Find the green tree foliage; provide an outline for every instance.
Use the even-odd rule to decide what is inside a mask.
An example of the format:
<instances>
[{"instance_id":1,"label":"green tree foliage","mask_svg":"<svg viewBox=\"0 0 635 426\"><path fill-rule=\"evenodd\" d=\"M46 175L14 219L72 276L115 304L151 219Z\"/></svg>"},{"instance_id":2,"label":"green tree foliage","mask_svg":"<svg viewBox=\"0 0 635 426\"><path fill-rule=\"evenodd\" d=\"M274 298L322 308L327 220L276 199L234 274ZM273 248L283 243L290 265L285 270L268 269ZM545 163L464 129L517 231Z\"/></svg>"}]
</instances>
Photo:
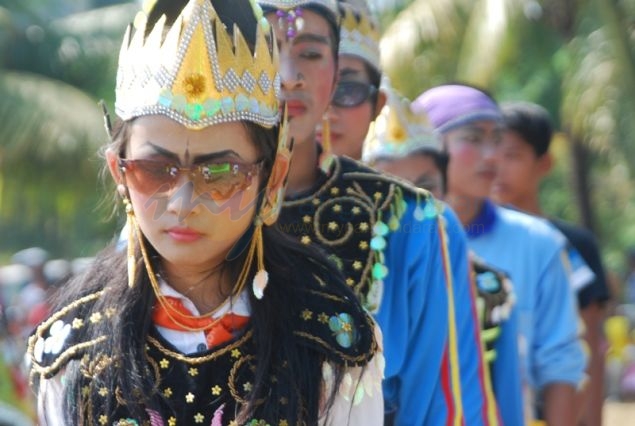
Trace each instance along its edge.
<instances>
[{"instance_id":1,"label":"green tree foliage","mask_svg":"<svg viewBox=\"0 0 635 426\"><path fill-rule=\"evenodd\" d=\"M96 102L102 98L112 105L117 56L124 28L133 17L138 6L131 4L106 7L87 12L73 13L91 5L86 2L58 0L54 1L24 0L20 1L0 0L0 236L0 259L27 246L38 245L50 250L54 256L90 256L116 233L117 225L107 221L111 208L104 200L107 196L99 174L104 160L97 154L107 141L100 110Z\"/></svg>"}]
</instances>

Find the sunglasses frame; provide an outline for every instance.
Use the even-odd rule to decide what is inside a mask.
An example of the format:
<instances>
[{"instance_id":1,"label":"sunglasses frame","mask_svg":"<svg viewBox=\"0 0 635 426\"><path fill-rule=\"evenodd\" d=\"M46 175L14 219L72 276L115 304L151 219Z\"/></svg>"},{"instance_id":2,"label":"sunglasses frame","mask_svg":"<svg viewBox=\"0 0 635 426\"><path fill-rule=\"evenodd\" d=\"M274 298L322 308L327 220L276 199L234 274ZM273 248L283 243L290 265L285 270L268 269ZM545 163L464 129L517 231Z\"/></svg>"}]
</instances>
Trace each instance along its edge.
<instances>
[{"instance_id":1,"label":"sunglasses frame","mask_svg":"<svg viewBox=\"0 0 635 426\"><path fill-rule=\"evenodd\" d=\"M145 159L130 159L118 157L118 166L123 175L126 177L127 167L132 170L135 167L143 173L152 173L148 169L143 167L144 164L166 165L169 169L164 177L164 182L159 185L152 191L143 190L141 186L129 181L139 180L134 177L126 180L135 190L148 195L158 195L165 194L171 191L175 188L180 176L186 173L196 192L201 195L205 195L214 200L228 199L234 196L237 192L243 191L251 185L253 177L257 175L262 169L264 165L264 159L260 159L253 163L243 163L230 161L219 163L210 163L196 164L186 167L177 165L168 161L160 161ZM208 169L214 165L228 165L230 170L221 173L232 173L236 176L240 171L245 176L243 184L235 186L230 193L221 194L219 191L213 192L213 183L206 180L213 174ZM202 190L201 185L210 185L208 189ZM213 195L218 193L220 196Z\"/></svg>"},{"instance_id":2,"label":"sunglasses frame","mask_svg":"<svg viewBox=\"0 0 635 426\"><path fill-rule=\"evenodd\" d=\"M378 93L379 89L374 85L370 83L348 80L350 81L342 81L338 83L335 89L331 102L332 105L341 108L354 108L361 105L369 100L373 96ZM366 89L366 93L364 97L360 100L352 104L348 104L338 103L337 98L338 89L342 86L346 86L353 86L360 87L364 86Z\"/></svg>"}]
</instances>

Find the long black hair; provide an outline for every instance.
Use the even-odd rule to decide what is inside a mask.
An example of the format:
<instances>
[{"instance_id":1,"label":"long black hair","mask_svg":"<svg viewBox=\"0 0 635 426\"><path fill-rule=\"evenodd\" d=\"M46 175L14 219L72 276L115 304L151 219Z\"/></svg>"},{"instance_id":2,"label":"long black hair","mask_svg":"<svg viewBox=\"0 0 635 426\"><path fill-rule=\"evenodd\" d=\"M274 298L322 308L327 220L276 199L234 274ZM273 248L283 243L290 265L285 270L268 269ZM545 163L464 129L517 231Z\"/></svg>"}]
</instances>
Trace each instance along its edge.
<instances>
[{"instance_id":1,"label":"long black hair","mask_svg":"<svg viewBox=\"0 0 635 426\"><path fill-rule=\"evenodd\" d=\"M304 290L306 282L317 279L328 284L351 301L352 307L360 315L365 315L353 292L346 285L335 265L318 249L300 244L274 226L263 228L264 260L270 282L264 298L259 301L250 291L251 321L256 353L256 365L253 389L246 405L242 407L239 418L246 421L257 406L272 418L282 414L292 424L317 424L318 419L332 404L343 375L344 365L334 365L335 378L330 395L323 395L322 365L326 360L325 355L304 345L298 345L291 325L296 321L295 311L288 308L300 305L311 295ZM126 401L126 409L134 418L146 418L146 408L152 408L161 397L157 391L154 375L149 372L146 357L146 341L152 326L152 311L156 301L149 277L138 252L136 285L128 287L126 253L113 244L98 254L90 268L61 288L54 301L55 311L86 295L105 290L104 295L88 306L83 318L90 318L92 313L113 313L108 319L79 330L81 340L87 342L99 336L105 336L105 341L86 349L84 358L91 361L87 365L78 362L68 363L65 374L66 398L64 402L64 414L78 424L90 416L90 400L87 405L79 404L87 376L93 380L89 394L103 387L111 391L103 409L106 413L114 410L119 401ZM248 41L255 39L256 22L247 0L227 2L212 0L214 6L228 29L235 23ZM265 160L260 184L262 189L270 174L276 152L279 128L266 129L248 121L245 125ZM291 390L290 399L282 408L273 401L270 407L256 403L267 394L266 381L279 359L286 361L284 380ZM168 25L174 21L187 1L158 0L149 17L149 26L162 15L166 15ZM113 131L111 149L123 154L130 135L131 121L119 123ZM246 251L225 263L225 271L235 282L245 260ZM157 251L144 239L151 257L158 258ZM248 280L255 275L255 264Z\"/></svg>"}]
</instances>

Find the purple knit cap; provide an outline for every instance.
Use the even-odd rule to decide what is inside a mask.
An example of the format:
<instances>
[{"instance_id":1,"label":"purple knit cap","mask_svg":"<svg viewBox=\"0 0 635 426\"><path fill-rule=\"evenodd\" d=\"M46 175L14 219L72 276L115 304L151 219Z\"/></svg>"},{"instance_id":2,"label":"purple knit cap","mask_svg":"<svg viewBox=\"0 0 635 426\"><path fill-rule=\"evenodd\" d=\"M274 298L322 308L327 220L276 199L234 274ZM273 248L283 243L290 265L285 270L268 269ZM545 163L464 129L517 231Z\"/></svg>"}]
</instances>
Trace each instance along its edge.
<instances>
[{"instance_id":1,"label":"purple knit cap","mask_svg":"<svg viewBox=\"0 0 635 426\"><path fill-rule=\"evenodd\" d=\"M438 133L443 133L466 124L476 121L484 120L501 121L502 117L499 107L489 96L479 90L472 87L461 85L441 85L426 91L411 103L411 109L414 114L426 114L430 122Z\"/></svg>"}]
</instances>

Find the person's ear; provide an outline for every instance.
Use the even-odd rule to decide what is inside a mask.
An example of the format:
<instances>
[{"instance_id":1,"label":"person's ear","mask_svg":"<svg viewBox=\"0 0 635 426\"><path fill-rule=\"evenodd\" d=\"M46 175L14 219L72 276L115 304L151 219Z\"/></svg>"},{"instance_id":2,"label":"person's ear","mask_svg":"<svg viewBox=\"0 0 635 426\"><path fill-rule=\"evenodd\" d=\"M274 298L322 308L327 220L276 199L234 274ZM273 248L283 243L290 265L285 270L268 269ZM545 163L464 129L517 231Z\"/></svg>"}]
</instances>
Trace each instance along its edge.
<instances>
[{"instance_id":1,"label":"person's ear","mask_svg":"<svg viewBox=\"0 0 635 426\"><path fill-rule=\"evenodd\" d=\"M119 166L118 162L119 158L116 152L112 149L108 149L105 154L108 168L113 179L117 185L125 183L123 181L122 171Z\"/></svg>"},{"instance_id":2,"label":"person's ear","mask_svg":"<svg viewBox=\"0 0 635 426\"><path fill-rule=\"evenodd\" d=\"M553 159L550 153L546 152L545 154L541 155L538 159L538 169L541 178L547 176L551 171L553 167Z\"/></svg>"},{"instance_id":3,"label":"person's ear","mask_svg":"<svg viewBox=\"0 0 635 426\"><path fill-rule=\"evenodd\" d=\"M381 112L386 103L387 99L386 93L383 90L379 89L377 93L377 98L374 107L374 111L373 122Z\"/></svg>"},{"instance_id":4,"label":"person's ear","mask_svg":"<svg viewBox=\"0 0 635 426\"><path fill-rule=\"evenodd\" d=\"M276 222L281 208L290 165L291 153L289 149L285 149L277 153L265 191L263 204L260 211L260 217L265 225L269 226Z\"/></svg>"}]
</instances>

